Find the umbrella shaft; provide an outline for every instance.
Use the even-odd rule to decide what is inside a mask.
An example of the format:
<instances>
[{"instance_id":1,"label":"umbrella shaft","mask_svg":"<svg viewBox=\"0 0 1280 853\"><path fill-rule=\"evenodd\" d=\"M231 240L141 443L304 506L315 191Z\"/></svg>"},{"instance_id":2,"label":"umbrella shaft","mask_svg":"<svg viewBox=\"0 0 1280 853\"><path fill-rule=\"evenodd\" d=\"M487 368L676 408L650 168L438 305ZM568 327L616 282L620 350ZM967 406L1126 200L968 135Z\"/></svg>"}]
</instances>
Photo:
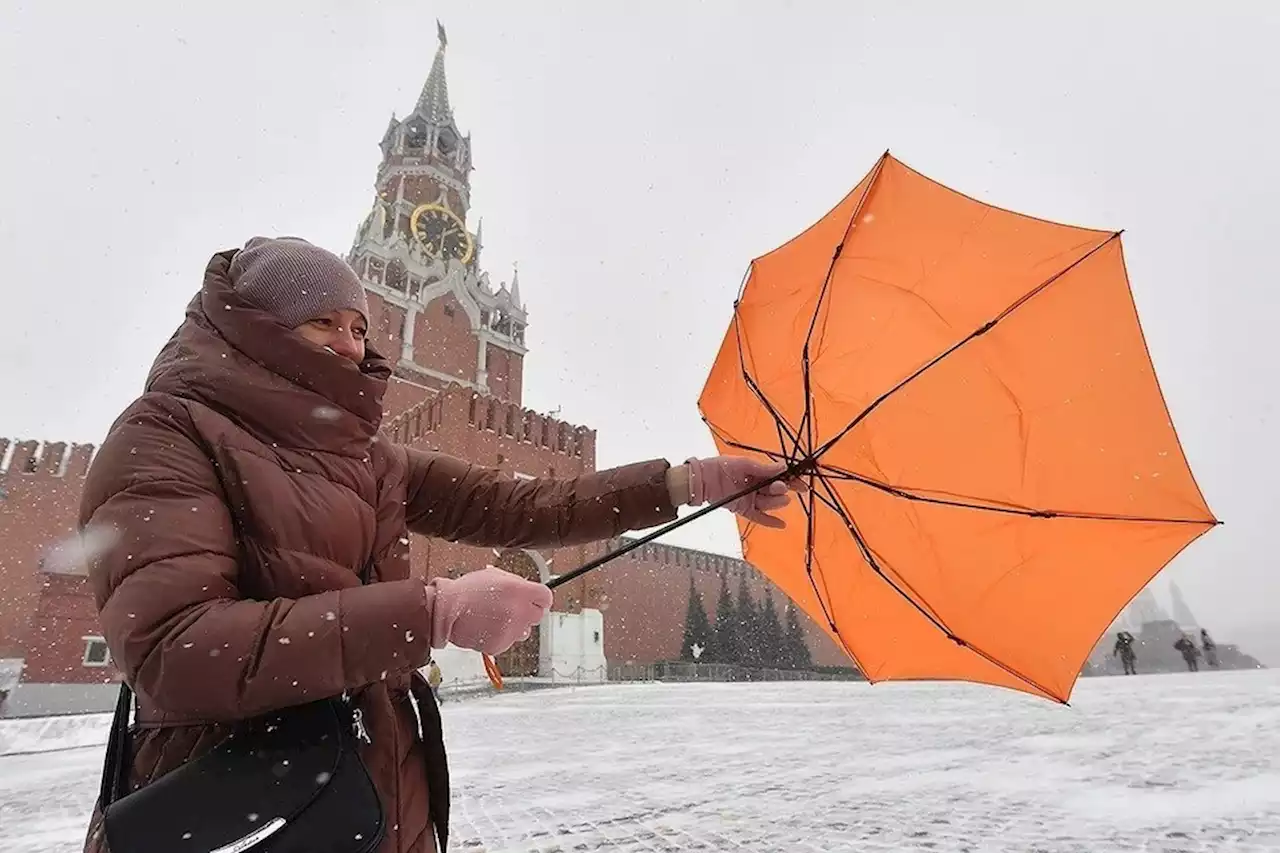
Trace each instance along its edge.
<instances>
[{"instance_id":1,"label":"umbrella shaft","mask_svg":"<svg viewBox=\"0 0 1280 853\"><path fill-rule=\"evenodd\" d=\"M653 541L677 529L775 482L794 476L805 467L804 462L790 466L779 474L751 485L735 493L707 505L688 515L678 519L644 536L629 542L590 561L571 571L547 581L548 588L554 589Z\"/></svg>"}]
</instances>

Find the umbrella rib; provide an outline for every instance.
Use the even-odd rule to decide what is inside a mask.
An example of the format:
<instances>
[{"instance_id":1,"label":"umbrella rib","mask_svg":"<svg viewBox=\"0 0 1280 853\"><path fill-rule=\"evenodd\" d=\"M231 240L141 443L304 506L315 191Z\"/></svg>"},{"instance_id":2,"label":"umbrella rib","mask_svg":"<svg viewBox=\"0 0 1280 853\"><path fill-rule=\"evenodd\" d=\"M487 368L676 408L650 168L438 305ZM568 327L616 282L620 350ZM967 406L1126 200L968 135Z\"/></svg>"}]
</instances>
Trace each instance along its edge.
<instances>
[{"instance_id":1,"label":"umbrella rib","mask_svg":"<svg viewBox=\"0 0 1280 853\"><path fill-rule=\"evenodd\" d=\"M820 447L814 455L820 457L891 397L951 355L972 341L984 335L1032 299L1120 236L1122 232L1113 232L1090 251L1044 281L1003 310L991 320L983 324L923 365L874 400L848 424Z\"/></svg>"},{"instance_id":2,"label":"umbrella rib","mask_svg":"<svg viewBox=\"0 0 1280 853\"><path fill-rule=\"evenodd\" d=\"M807 449L811 451L814 446L814 426L812 412L811 363L811 348L815 331L830 289L836 264L841 256L863 208L883 170L884 165L889 155L887 151L878 161L850 215L849 220L839 242L834 249L810 320L802 350L801 366L803 379L805 412L802 422L807 439Z\"/></svg>"},{"instance_id":3,"label":"umbrella rib","mask_svg":"<svg viewBox=\"0 0 1280 853\"><path fill-rule=\"evenodd\" d=\"M823 473L836 479L856 482L890 495L915 502L1009 515L1047 519L1059 518L1085 520L1202 525L1216 525L1222 523L1216 519L1201 519L1174 517L1154 517L1044 509L1037 509L1020 505L966 496L957 496L951 499L920 494L920 490L912 490L892 485L834 466L822 464L818 466Z\"/></svg>"},{"instance_id":4,"label":"umbrella rib","mask_svg":"<svg viewBox=\"0 0 1280 853\"><path fill-rule=\"evenodd\" d=\"M839 630L834 620L833 615L818 587L813 571L813 564L815 560L816 518L816 505L813 501L822 499L815 486L816 475L811 472L808 477L808 490L806 495L801 497L799 503L807 518L805 569L808 580L833 636L837 639L841 647L854 663L858 671L866 675L867 671ZM823 587L826 588L825 573L822 573ZM826 589L827 597L830 598L830 590ZM808 503L804 502L807 496Z\"/></svg>"},{"instance_id":5,"label":"umbrella rib","mask_svg":"<svg viewBox=\"0 0 1280 853\"><path fill-rule=\"evenodd\" d=\"M768 399L750 373L746 363L746 348L738 315L739 304L735 302L733 326L736 340L741 372L745 383L749 389L774 420L775 426L779 433L779 445L785 450L788 442L784 436L792 438L794 443L793 455L798 453L800 445L799 431L793 438L788 429L789 425L779 411Z\"/></svg>"},{"instance_id":6,"label":"umbrella rib","mask_svg":"<svg viewBox=\"0 0 1280 853\"><path fill-rule=\"evenodd\" d=\"M785 440L781 428L779 428L779 441L784 451L775 451L750 445L730 438L721 430L704 417L703 422L713 432L713 437L722 442L727 446L772 458L777 458L787 463L789 467L795 467L798 459L789 456L785 453Z\"/></svg>"},{"instance_id":7,"label":"umbrella rib","mask_svg":"<svg viewBox=\"0 0 1280 853\"><path fill-rule=\"evenodd\" d=\"M842 503L838 495L828 482L824 480L823 485L827 491L829 500L823 500L824 504L836 514L845 525L850 533L869 567L940 630L950 637L954 636L952 631L945 625L939 616L923 604L923 599L910 584L903 580L901 585L906 587L906 592L887 575L861 531L853 520L852 515Z\"/></svg>"},{"instance_id":8,"label":"umbrella rib","mask_svg":"<svg viewBox=\"0 0 1280 853\"><path fill-rule=\"evenodd\" d=\"M852 535L869 567L878 576L950 640L961 647L969 650L998 668L1030 685L1043 694L1065 704L1067 703L1053 692L1033 679L997 659L980 648L960 637L945 624L940 617L934 614L912 595L919 595L904 581L904 585L912 594L908 594L887 575L831 485L822 476L818 476L832 499L832 503L827 504L843 521Z\"/></svg>"},{"instance_id":9,"label":"umbrella rib","mask_svg":"<svg viewBox=\"0 0 1280 853\"><path fill-rule=\"evenodd\" d=\"M814 548L816 533L816 508L813 502L815 498L814 492L811 488L807 496L803 496L799 502L806 515L806 529L805 572L817 600L830 629L838 635L838 630L831 611L819 587L813 571L813 565L815 557ZM830 598L830 590L826 588L826 597ZM807 504L804 497L808 498ZM812 475L810 485L812 486Z\"/></svg>"},{"instance_id":10,"label":"umbrella rib","mask_svg":"<svg viewBox=\"0 0 1280 853\"><path fill-rule=\"evenodd\" d=\"M799 464L802 460L788 456L785 451L775 451L747 444L728 437L718 428L704 418L704 422L712 432L714 437L728 446L752 453L756 453L772 459L776 458L787 463L789 469L778 478L799 474L805 466Z\"/></svg>"}]
</instances>

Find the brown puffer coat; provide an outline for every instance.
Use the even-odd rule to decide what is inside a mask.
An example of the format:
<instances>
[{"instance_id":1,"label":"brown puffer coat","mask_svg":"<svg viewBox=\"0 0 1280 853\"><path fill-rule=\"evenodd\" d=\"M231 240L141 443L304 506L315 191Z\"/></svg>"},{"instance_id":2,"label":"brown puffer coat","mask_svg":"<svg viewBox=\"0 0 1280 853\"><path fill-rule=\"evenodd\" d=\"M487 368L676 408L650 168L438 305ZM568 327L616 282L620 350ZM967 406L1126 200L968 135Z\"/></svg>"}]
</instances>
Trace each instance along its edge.
<instances>
[{"instance_id":1,"label":"brown puffer coat","mask_svg":"<svg viewBox=\"0 0 1280 853\"><path fill-rule=\"evenodd\" d=\"M570 479L521 481L453 458L392 445L377 435L390 366L374 352L360 366L303 341L271 316L239 298L226 277L234 251L214 255L184 323L158 356L143 393L114 424L87 477L81 512L82 528L108 532L109 545L92 559L89 571L107 644L139 700L139 726L133 739L132 787L141 786L209 749L241 721L264 712L354 690L373 742L362 750L384 804L388 832L379 853L429 852L447 841L449 789L439 714L432 694L416 670L428 661L434 587L409 576L408 531L485 546L546 547L599 540L676 517L665 484L666 461L658 460ZM105 851L99 812L95 810L85 850ZM359 572L370 566L372 583L360 586Z\"/></svg>"}]
</instances>

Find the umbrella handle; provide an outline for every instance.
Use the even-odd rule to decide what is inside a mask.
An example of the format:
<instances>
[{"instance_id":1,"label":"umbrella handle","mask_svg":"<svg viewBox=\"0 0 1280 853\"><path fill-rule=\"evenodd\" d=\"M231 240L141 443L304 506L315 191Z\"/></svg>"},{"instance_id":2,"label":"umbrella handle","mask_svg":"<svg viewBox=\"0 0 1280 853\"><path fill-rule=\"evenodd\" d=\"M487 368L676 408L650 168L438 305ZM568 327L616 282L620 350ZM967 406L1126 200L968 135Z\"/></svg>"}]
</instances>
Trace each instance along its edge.
<instances>
[{"instance_id":1,"label":"umbrella handle","mask_svg":"<svg viewBox=\"0 0 1280 853\"><path fill-rule=\"evenodd\" d=\"M550 580L546 584L549 588L554 589L612 561L716 510L722 508L775 482L794 477L812 468L814 464L812 460L801 460L788 466L783 472L749 486L670 523L640 538L627 543L614 550L594 559L571 571Z\"/></svg>"},{"instance_id":2,"label":"umbrella handle","mask_svg":"<svg viewBox=\"0 0 1280 853\"><path fill-rule=\"evenodd\" d=\"M486 673L493 687L497 690L502 690L504 686L504 682L502 674L495 661L489 654L481 653L484 666Z\"/></svg>"}]
</instances>

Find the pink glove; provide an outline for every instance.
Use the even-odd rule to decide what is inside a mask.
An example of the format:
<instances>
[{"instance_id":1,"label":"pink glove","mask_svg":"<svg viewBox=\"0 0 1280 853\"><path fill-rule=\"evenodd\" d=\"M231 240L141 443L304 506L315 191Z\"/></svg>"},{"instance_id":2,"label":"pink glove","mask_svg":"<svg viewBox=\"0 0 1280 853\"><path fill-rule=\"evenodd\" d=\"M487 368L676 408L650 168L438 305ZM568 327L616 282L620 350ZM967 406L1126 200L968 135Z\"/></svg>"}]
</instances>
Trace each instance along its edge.
<instances>
[{"instance_id":1,"label":"pink glove","mask_svg":"<svg viewBox=\"0 0 1280 853\"><path fill-rule=\"evenodd\" d=\"M431 647L442 648L448 643L492 655L499 655L527 636L553 604L553 593L547 586L529 581L494 567L468 573L457 579L437 578L432 581L435 590Z\"/></svg>"},{"instance_id":2,"label":"pink glove","mask_svg":"<svg viewBox=\"0 0 1280 853\"><path fill-rule=\"evenodd\" d=\"M686 464L689 469L690 505L697 506L706 503L714 503L745 488L753 482L766 480L783 472L787 466L780 462L763 462L743 456L720 456L704 460L690 459ZM778 480L725 506L729 510L751 522L770 528L784 528L786 521L768 514L787 505L790 501L789 490L799 488L800 484Z\"/></svg>"}]
</instances>

